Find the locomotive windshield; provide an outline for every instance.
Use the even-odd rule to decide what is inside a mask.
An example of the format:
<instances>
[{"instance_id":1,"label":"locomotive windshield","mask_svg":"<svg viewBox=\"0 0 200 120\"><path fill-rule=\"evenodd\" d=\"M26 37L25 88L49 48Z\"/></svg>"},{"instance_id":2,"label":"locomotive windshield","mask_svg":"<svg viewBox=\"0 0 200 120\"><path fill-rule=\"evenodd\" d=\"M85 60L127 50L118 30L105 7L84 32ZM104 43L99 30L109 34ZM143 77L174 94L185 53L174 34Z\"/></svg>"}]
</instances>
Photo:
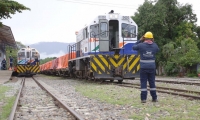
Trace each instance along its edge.
<instances>
[{"instance_id":1,"label":"locomotive windshield","mask_svg":"<svg viewBox=\"0 0 200 120\"><path fill-rule=\"evenodd\" d=\"M36 53L37 52L32 52L32 57L34 57Z\"/></svg>"},{"instance_id":2,"label":"locomotive windshield","mask_svg":"<svg viewBox=\"0 0 200 120\"><path fill-rule=\"evenodd\" d=\"M135 38L136 36L136 26L128 24L122 23L122 37Z\"/></svg>"},{"instance_id":3,"label":"locomotive windshield","mask_svg":"<svg viewBox=\"0 0 200 120\"><path fill-rule=\"evenodd\" d=\"M29 53L28 51L26 55L28 59L30 56L30 52Z\"/></svg>"},{"instance_id":4,"label":"locomotive windshield","mask_svg":"<svg viewBox=\"0 0 200 120\"><path fill-rule=\"evenodd\" d=\"M25 52L19 52L18 55L18 57L25 57Z\"/></svg>"}]
</instances>

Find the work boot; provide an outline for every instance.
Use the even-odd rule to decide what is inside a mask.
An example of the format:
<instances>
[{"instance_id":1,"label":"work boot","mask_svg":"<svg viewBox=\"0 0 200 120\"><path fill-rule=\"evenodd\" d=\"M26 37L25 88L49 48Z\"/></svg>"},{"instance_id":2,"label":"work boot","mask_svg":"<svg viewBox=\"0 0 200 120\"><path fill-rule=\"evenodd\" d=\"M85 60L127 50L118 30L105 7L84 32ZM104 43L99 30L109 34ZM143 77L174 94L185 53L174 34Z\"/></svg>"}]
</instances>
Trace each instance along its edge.
<instances>
[{"instance_id":1,"label":"work boot","mask_svg":"<svg viewBox=\"0 0 200 120\"><path fill-rule=\"evenodd\" d=\"M153 99L152 102L158 102L158 100L157 99Z\"/></svg>"},{"instance_id":2,"label":"work boot","mask_svg":"<svg viewBox=\"0 0 200 120\"><path fill-rule=\"evenodd\" d=\"M146 100L141 100L141 103L146 103Z\"/></svg>"}]
</instances>

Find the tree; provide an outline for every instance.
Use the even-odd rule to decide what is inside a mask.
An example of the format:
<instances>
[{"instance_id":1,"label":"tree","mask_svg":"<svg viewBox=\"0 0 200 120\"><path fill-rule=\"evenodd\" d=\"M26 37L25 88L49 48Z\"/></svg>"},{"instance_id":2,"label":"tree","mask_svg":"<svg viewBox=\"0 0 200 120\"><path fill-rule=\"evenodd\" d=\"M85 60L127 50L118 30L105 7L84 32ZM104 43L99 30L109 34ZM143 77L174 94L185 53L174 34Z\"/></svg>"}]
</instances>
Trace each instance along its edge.
<instances>
[{"instance_id":1,"label":"tree","mask_svg":"<svg viewBox=\"0 0 200 120\"><path fill-rule=\"evenodd\" d=\"M40 59L40 64L43 64L48 62L54 59L56 59L56 57L48 57L44 59Z\"/></svg>"},{"instance_id":2,"label":"tree","mask_svg":"<svg viewBox=\"0 0 200 120\"><path fill-rule=\"evenodd\" d=\"M11 14L15 14L17 12L21 13L23 9L24 10L30 10L30 9L19 3L15 1L7 0L0 0L0 20L2 19L6 19L11 18ZM2 24L2 22L0 22L0 27Z\"/></svg>"},{"instance_id":3,"label":"tree","mask_svg":"<svg viewBox=\"0 0 200 120\"><path fill-rule=\"evenodd\" d=\"M191 66L195 65L200 62L200 57L199 59L200 54L199 50L195 41L190 38L184 38L184 40L183 38L179 44L174 43L176 42L171 42L163 46L164 47L163 51L162 51L164 55L167 60L167 63L170 63L165 66L166 71L168 74L172 72L170 71L173 71L173 69L177 69L178 71L176 72L187 72L182 70L186 70L191 71L190 68ZM170 64L173 64L173 66L169 67Z\"/></svg>"},{"instance_id":4,"label":"tree","mask_svg":"<svg viewBox=\"0 0 200 120\"><path fill-rule=\"evenodd\" d=\"M9 60L9 56L13 56L12 57L14 61L13 60L13 65L16 66L17 64L17 58L18 50L25 47L25 45L20 42L16 41L17 46L18 48L17 49L15 48L9 47L11 46L6 46L6 53L7 57L6 55L6 60ZM7 61L8 65L6 66L9 66L9 64Z\"/></svg>"},{"instance_id":5,"label":"tree","mask_svg":"<svg viewBox=\"0 0 200 120\"><path fill-rule=\"evenodd\" d=\"M139 39L146 31L151 31L154 35L155 42L157 43L161 50L156 57L157 65L160 63L169 63L171 67L172 66L174 65L169 62L173 62L175 58L182 58L177 62L176 60L176 64L184 66L187 66L192 64L196 64L197 62L199 59L196 59L197 61L191 60L193 57L192 58L188 58L182 55L187 55L187 57L191 56L193 51L196 56L198 54L198 50L197 45L200 49L199 34L200 28L195 25L197 24L195 24L197 20L196 16L197 15L192 12L192 6L188 4L181 4L176 0L157 0L153 1L149 0L145 0L145 2L138 9L138 10L132 18L138 25L139 30L138 33ZM178 49L180 46L182 51L185 46L181 43L188 42L189 42L193 40L192 45L194 45L194 49L191 45L186 47L187 48L186 52L178 53L175 56L174 54ZM187 61L190 59L191 61L192 62ZM185 60L185 64L183 61L181 60Z\"/></svg>"},{"instance_id":6,"label":"tree","mask_svg":"<svg viewBox=\"0 0 200 120\"><path fill-rule=\"evenodd\" d=\"M23 48L27 47L26 46L20 42L16 41L16 42L18 49Z\"/></svg>"}]
</instances>

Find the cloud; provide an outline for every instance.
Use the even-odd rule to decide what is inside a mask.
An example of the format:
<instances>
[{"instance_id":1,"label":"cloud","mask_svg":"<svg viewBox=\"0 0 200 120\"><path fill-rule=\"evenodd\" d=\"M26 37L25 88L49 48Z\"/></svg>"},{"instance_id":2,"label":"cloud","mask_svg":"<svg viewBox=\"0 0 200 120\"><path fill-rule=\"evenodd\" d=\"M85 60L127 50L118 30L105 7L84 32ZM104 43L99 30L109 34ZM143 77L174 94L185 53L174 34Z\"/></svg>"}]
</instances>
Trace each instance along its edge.
<instances>
[{"instance_id":1,"label":"cloud","mask_svg":"<svg viewBox=\"0 0 200 120\"><path fill-rule=\"evenodd\" d=\"M47 58L48 57L59 57L66 54L65 52L61 50L62 51L57 52L59 53L48 54L44 52L45 53L40 53L40 58L43 59Z\"/></svg>"}]
</instances>

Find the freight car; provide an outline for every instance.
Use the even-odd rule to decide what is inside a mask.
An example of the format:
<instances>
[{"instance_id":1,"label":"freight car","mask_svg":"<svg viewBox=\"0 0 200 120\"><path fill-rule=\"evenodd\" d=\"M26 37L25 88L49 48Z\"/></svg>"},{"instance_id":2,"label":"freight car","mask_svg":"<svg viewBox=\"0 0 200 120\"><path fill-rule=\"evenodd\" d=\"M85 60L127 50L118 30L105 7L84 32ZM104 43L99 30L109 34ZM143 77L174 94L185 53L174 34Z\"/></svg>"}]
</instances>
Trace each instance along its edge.
<instances>
[{"instance_id":1,"label":"freight car","mask_svg":"<svg viewBox=\"0 0 200 120\"><path fill-rule=\"evenodd\" d=\"M130 16L124 16L117 13L115 14L113 10L107 14L98 16L82 29L76 33L76 43L68 46L68 54L51 61L40 66L42 72L48 74L54 74L67 75L73 77L83 78L87 79L104 80L108 80L112 81L117 80L121 82L125 79L133 79L139 76L140 64L139 66L140 57L136 51L132 50L133 45L137 40L138 25L132 20Z\"/></svg>"},{"instance_id":2,"label":"freight car","mask_svg":"<svg viewBox=\"0 0 200 120\"><path fill-rule=\"evenodd\" d=\"M18 51L17 60L18 58L17 63L17 68L18 76L31 76L35 75L40 72L40 68L39 64L40 56L39 51L34 48L30 48L29 46L25 48L22 48Z\"/></svg>"}]
</instances>

